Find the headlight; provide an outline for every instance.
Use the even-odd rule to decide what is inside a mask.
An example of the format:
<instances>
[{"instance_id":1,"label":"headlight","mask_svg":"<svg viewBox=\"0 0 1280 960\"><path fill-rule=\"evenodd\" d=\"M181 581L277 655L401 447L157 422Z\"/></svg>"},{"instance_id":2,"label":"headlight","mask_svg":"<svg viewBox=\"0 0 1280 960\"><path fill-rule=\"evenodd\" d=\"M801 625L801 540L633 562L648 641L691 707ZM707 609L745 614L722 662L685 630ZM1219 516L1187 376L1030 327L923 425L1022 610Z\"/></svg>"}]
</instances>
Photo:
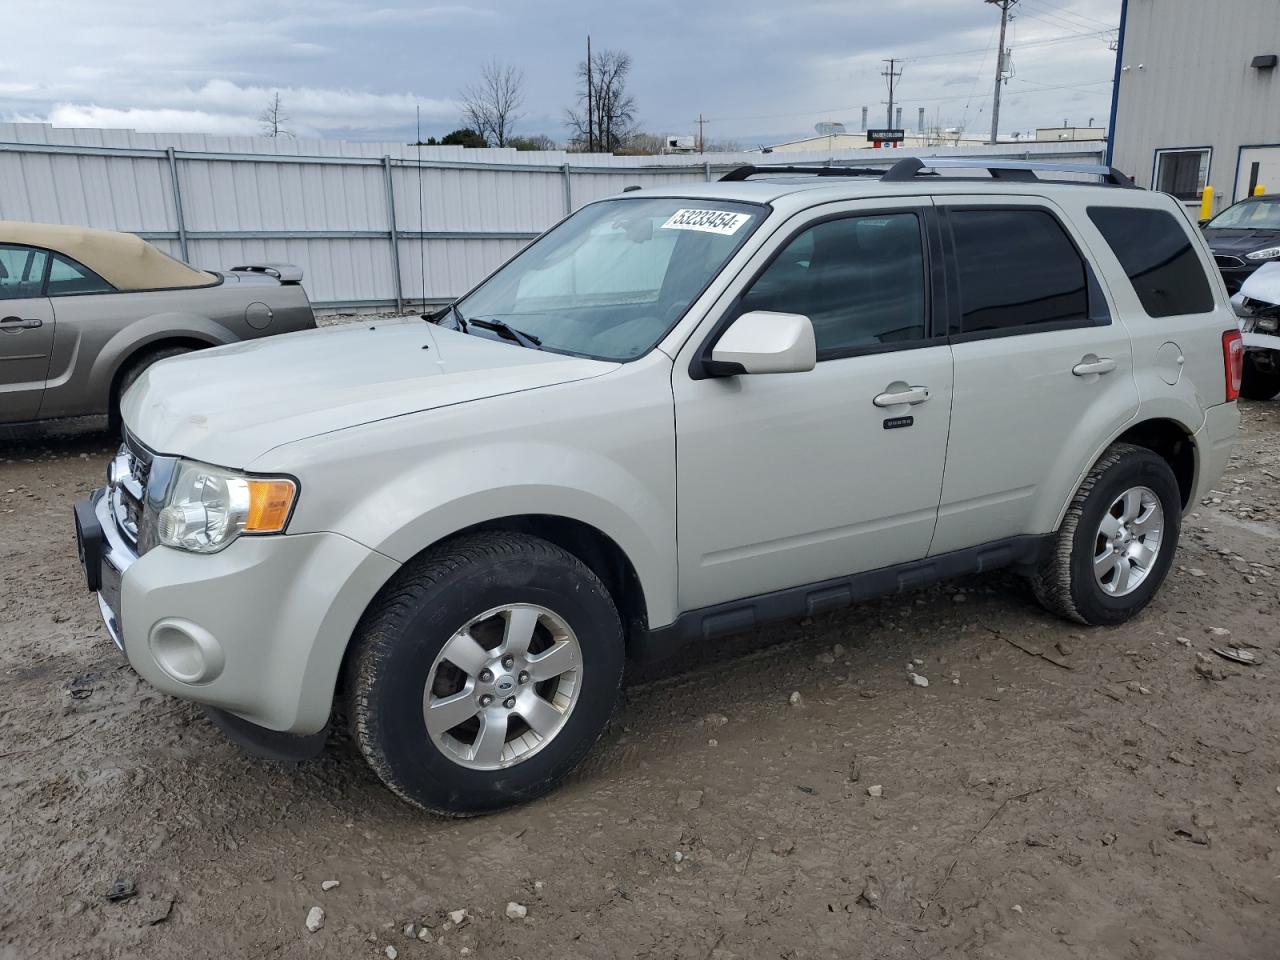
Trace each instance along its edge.
<instances>
[{"instance_id":1,"label":"headlight","mask_svg":"<svg viewBox=\"0 0 1280 960\"><path fill-rule=\"evenodd\" d=\"M160 544L197 553L212 553L221 550L242 534L279 533L283 531L296 497L297 487L293 479L252 477L200 463L180 462L163 508L157 517L157 533Z\"/></svg>"},{"instance_id":2,"label":"headlight","mask_svg":"<svg viewBox=\"0 0 1280 960\"><path fill-rule=\"evenodd\" d=\"M1275 246L1262 249L1246 254L1247 259L1254 260L1264 260L1280 258L1280 246Z\"/></svg>"}]
</instances>

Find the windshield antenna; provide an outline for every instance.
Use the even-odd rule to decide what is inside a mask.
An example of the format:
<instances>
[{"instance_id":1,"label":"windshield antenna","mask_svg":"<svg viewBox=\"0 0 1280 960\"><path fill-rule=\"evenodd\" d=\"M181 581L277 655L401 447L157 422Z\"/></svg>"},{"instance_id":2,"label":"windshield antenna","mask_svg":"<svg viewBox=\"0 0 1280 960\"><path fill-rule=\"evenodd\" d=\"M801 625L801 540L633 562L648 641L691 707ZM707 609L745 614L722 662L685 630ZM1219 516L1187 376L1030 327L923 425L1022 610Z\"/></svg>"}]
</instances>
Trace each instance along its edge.
<instances>
[{"instance_id":1,"label":"windshield antenna","mask_svg":"<svg viewBox=\"0 0 1280 960\"><path fill-rule=\"evenodd\" d=\"M426 295L425 256L425 232L424 199L422 171L421 107L419 103L416 107L416 135L419 212L419 234L420 274L422 298L422 316L424 320L428 319Z\"/></svg>"}]
</instances>

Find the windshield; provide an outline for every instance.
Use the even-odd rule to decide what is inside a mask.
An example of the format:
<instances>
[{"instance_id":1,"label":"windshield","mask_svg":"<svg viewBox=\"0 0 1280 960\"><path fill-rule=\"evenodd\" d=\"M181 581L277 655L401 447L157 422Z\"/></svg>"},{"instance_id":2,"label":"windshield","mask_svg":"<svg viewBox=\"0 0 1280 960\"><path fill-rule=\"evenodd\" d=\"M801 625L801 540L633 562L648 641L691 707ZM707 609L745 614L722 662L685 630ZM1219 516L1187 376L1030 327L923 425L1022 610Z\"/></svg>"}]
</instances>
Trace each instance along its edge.
<instances>
[{"instance_id":1,"label":"windshield","mask_svg":"<svg viewBox=\"0 0 1280 960\"><path fill-rule=\"evenodd\" d=\"M456 305L466 320L499 321L540 342L541 348L619 362L645 355L667 333L768 213L766 207L729 201L664 198L622 198L588 205L540 238Z\"/></svg>"},{"instance_id":2,"label":"windshield","mask_svg":"<svg viewBox=\"0 0 1280 960\"><path fill-rule=\"evenodd\" d=\"M1221 228L1240 229L1280 230L1280 202L1271 201L1249 200L1236 204L1224 211L1206 225L1206 229L1217 229Z\"/></svg>"}]
</instances>

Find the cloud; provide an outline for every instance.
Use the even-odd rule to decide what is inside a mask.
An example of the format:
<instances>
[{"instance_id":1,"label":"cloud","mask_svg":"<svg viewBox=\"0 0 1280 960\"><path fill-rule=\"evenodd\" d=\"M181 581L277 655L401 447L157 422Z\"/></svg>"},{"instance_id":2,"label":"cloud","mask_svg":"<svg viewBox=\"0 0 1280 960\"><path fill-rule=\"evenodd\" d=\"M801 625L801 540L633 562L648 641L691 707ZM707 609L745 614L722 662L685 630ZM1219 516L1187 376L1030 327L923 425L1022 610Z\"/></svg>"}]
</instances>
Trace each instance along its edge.
<instances>
[{"instance_id":1,"label":"cloud","mask_svg":"<svg viewBox=\"0 0 1280 960\"><path fill-rule=\"evenodd\" d=\"M141 95L144 105L119 107L92 102L58 101L43 114L29 110L0 114L0 118L22 122L43 122L65 127L125 128L148 132L199 132L226 135L256 135L263 131L258 118L268 102L279 92L282 112L289 118L286 126L298 136L322 136L326 130L378 131L411 125L420 106L425 121L449 122L459 115L457 102L405 93L379 94L343 89L304 87L273 87L242 85L223 79L213 79L196 88L151 91ZM31 96L31 91L24 88L22 95Z\"/></svg>"},{"instance_id":2,"label":"cloud","mask_svg":"<svg viewBox=\"0 0 1280 960\"><path fill-rule=\"evenodd\" d=\"M151 129L258 131L256 119L277 89L297 134L399 139L412 134L416 106L423 109L423 133L440 135L461 123L455 98L490 57L525 69L525 115L517 132L563 136L562 110L575 99L575 73L589 27L594 46L628 51L635 62L631 83L643 128L656 133L696 134L699 113L708 120L707 135L755 145L806 134L817 120L857 121L864 103L875 117L884 113L883 57L906 57L896 99L911 119L923 105L931 121L988 128L999 11L976 0L749 0L647 0L640 4L602 4L595 0L283 0L220 0L214 17L207 5L147 0L41 0L10 5L3 20L4 57L0 59L0 118L26 117ZM1019 130L1107 112L1113 58L1100 31L1117 22L1121 0L1055 0L1017 4L1008 39L1018 74L1003 105L1001 128Z\"/></svg>"}]
</instances>

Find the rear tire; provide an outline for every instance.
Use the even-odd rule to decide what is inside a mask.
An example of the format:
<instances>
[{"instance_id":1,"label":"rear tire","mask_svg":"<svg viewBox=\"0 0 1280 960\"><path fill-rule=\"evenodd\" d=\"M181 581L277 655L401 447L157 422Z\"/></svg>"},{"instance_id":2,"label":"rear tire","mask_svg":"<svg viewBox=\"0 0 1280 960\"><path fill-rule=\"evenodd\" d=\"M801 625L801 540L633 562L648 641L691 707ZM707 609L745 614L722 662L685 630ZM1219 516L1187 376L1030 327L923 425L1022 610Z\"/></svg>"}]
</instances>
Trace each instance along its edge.
<instances>
[{"instance_id":1,"label":"rear tire","mask_svg":"<svg viewBox=\"0 0 1280 960\"><path fill-rule=\"evenodd\" d=\"M1246 351L1243 367L1240 394L1244 398L1252 400L1270 400L1280 393L1280 353L1269 350L1267 358L1260 358L1256 351Z\"/></svg>"},{"instance_id":2,"label":"rear tire","mask_svg":"<svg viewBox=\"0 0 1280 960\"><path fill-rule=\"evenodd\" d=\"M1117 443L1106 450L1082 482L1050 547L1030 579L1035 596L1046 609L1068 620L1093 625L1111 625L1128 621L1151 601L1169 571L1178 542L1182 505L1178 484L1168 463L1149 449Z\"/></svg>"},{"instance_id":3,"label":"rear tire","mask_svg":"<svg viewBox=\"0 0 1280 960\"><path fill-rule=\"evenodd\" d=\"M150 366L161 360L182 355L193 351L191 347L174 346L159 348L146 352L130 361L121 374L113 391L108 412L110 429L117 432L121 425L120 402L126 392Z\"/></svg>"},{"instance_id":4,"label":"rear tire","mask_svg":"<svg viewBox=\"0 0 1280 960\"><path fill-rule=\"evenodd\" d=\"M578 559L561 548L532 536L495 531L464 537L437 547L405 567L373 604L356 631L349 714L354 740L377 776L400 797L430 812L451 816L481 815L525 802L549 792L579 764L604 729L617 704L624 665L624 647L620 619L606 586Z\"/></svg>"}]
</instances>

